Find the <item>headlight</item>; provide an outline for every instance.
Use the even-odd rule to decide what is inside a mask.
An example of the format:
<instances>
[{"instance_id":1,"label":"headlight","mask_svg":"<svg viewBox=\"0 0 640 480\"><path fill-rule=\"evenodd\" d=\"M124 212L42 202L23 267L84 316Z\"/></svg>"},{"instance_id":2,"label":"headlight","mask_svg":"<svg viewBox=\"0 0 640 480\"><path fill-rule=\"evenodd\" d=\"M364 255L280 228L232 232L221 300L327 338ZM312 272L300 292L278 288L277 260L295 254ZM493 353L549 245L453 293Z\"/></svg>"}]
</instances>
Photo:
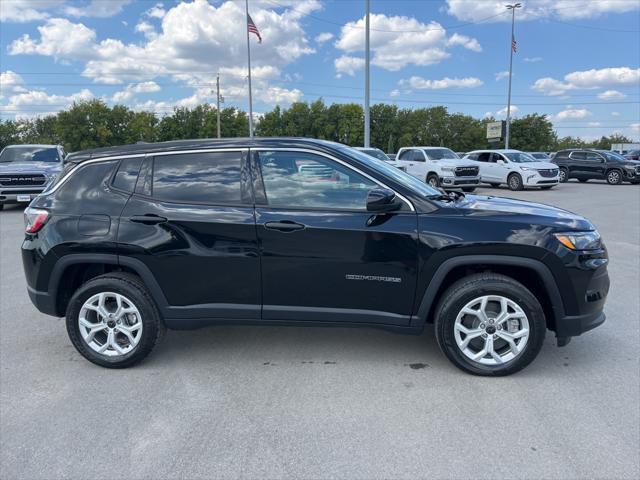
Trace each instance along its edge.
<instances>
[{"instance_id":1,"label":"headlight","mask_svg":"<svg viewBox=\"0 0 640 480\"><path fill-rule=\"evenodd\" d=\"M635 172L635 169L636 167L632 165L625 165L624 168L632 172Z\"/></svg>"},{"instance_id":2,"label":"headlight","mask_svg":"<svg viewBox=\"0 0 640 480\"><path fill-rule=\"evenodd\" d=\"M557 240L566 247L572 250L593 250L601 247L601 239L600 234L596 231L590 231L586 232L580 232L560 233L554 234Z\"/></svg>"},{"instance_id":3,"label":"headlight","mask_svg":"<svg viewBox=\"0 0 640 480\"><path fill-rule=\"evenodd\" d=\"M445 167L447 166L441 167L441 169L443 172L454 172L455 168L456 167Z\"/></svg>"},{"instance_id":4,"label":"headlight","mask_svg":"<svg viewBox=\"0 0 640 480\"><path fill-rule=\"evenodd\" d=\"M518 167L523 171L527 171L534 170L533 168L522 166Z\"/></svg>"}]
</instances>

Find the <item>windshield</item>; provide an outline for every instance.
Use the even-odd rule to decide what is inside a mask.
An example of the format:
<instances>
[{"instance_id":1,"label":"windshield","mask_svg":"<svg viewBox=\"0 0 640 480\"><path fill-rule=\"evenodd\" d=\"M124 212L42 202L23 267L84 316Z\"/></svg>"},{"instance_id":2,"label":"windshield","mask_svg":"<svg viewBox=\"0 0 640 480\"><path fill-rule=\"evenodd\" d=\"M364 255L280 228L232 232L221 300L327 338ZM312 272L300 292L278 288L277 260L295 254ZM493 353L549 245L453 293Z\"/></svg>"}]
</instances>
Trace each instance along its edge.
<instances>
[{"instance_id":1,"label":"windshield","mask_svg":"<svg viewBox=\"0 0 640 480\"><path fill-rule=\"evenodd\" d=\"M436 189L429 186L424 182L385 162L371 156L361 151L348 147L343 147L338 150L364 163L381 174L392 179L397 182L405 185L415 193L424 197L442 193Z\"/></svg>"},{"instance_id":2,"label":"windshield","mask_svg":"<svg viewBox=\"0 0 640 480\"><path fill-rule=\"evenodd\" d=\"M522 163L533 162L538 161L534 157L529 154L522 152L502 152L503 155L507 157L511 161L517 163Z\"/></svg>"},{"instance_id":3,"label":"windshield","mask_svg":"<svg viewBox=\"0 0 640 480\"><path fill-rule=\"evenodd\" d=\"M438 149L431 149L425 150L429 158L433 160L448 159L460 159L452 150L445 148L440 148Z\"/></svg>"},{"instance_id":4,"label":"windshield","mask_svg":"<svg viewBox=\"0 0 640 480\"><path fill-rule=\"evenodd\" d=\"M535 159L544 160L548 160L549 158L549 156L545 153L533 153L529 155L533 156Z\"/></svg>"},{"instance_id":5,"label":"windshield","mask_svg":"<svg viewBox=\"0 0 640 480\"><path fill-rule=\"evenodd\" d=\"M8 148L5 148L0 155L0 162L4 163L15 162L59 162L60 160L57 148L53 147L12 147Z\"/></svg>"},{"instance_id":6,"label":"windshield","mask_svg":"<svg viewBox=\"0 0 640 480\"><path fill-rule=\"evenodd\" d=\"M380 160L387 161L389 161L389 157L383 152L381 150L374 148L370 148L372 149L367 149L359 150L371 156Z\"/></svg>"},{"instance_id":7,"label":"windshield","mask_svg":"<svg viewBox=\"0 0 640 480\"><path fill-rule=\"evenodd\" d=\"M609 151L598 151L601 155L605 156L608 161L617 161L626 162L627 160L624 156L618 153Z\"/></svg>"}]
</instances>

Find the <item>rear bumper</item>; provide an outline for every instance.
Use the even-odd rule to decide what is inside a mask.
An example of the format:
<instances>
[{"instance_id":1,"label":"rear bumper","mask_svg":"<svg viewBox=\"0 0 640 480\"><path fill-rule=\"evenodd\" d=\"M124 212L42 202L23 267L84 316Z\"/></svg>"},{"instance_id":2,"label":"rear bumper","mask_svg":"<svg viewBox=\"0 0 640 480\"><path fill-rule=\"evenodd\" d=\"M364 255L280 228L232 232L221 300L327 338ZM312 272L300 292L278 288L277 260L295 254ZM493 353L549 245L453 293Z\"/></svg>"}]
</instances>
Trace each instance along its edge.
<instances>
[{"instance_id":1,"label":"rear bumper","mask_svg":"<svg viewBox=\"0 0 640 480\"><path fill-rule=\"evenodd\" d=\"M12 204L23 203L25 206L29 204L32 199L34 198L44 190L44 187L37 189L27 189L16 191L9 191L5 189L0 189L0 204ZM28 200L20 198L20 197L28 196Z\"/></svg>"},{"instance_id":2,"label":"rear bumper","mask_svg":"<svg viewBox=\"0 0 640 480\"><path fill-rule=\"evenodd\" d=\"M27 286L28 293L31 301L36 308L41 312L48 315L54 316L58 316L56 311L55 304L55 300L48 292L44 292L38 291L29 286Z\"/></svg>"}]
</instances>

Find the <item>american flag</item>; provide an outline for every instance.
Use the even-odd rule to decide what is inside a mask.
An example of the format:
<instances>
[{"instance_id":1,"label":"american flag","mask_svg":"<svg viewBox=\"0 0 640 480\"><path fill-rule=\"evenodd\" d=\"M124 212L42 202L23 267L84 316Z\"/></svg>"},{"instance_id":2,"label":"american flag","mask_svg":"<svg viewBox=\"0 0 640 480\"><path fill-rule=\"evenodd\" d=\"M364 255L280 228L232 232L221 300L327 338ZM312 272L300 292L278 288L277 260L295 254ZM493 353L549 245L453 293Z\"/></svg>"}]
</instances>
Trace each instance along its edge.
<instances>
[{"instance_id":1,"label":"american flag","mask_svg":"<svg viewBox=\"0 0 640 480\"><path fill-rule=\"evenodd\" d=\"M512 36L512 40L511 44L513 52L516 53L517 51L517 43L514 36Z\"/></svg>"},{"instance_id":2,"label":"american flag","mask_svg":"<svg viewBox=\"0 0 640 480\"><path fill-rule=\"evenodd\" d=\"M249 33L253 33L257 36L258 40L258 44L262 42L262 39L257 27L248 13L247 14L247 25L248 31Z\"/></svg>"}]
</instances>

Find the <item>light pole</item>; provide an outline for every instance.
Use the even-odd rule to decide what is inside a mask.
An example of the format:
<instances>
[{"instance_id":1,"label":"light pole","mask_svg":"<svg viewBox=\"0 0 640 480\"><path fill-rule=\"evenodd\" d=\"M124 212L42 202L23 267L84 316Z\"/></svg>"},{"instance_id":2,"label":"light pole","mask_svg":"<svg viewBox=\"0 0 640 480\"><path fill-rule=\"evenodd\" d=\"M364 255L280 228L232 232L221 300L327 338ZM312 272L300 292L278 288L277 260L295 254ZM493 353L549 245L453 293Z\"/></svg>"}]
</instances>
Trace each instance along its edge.
<instances>
[{"instance_id":1,"label":"light pole","mask_svg":"<svg viewBox=\"0 0 640 480\"><path fill-rule=\"evenodd\" d=\"M365 90L364 113L364 147L369 149L370 145L370 0L366 0L365 35Z\"/></svg>"},{"instance_id":2,"label":"light pole","mask_svg":"<svg viewBox=\"0 0 640 480\"><path fill-rule=\"evenodd\" d=\"M505 149L509 149L510 125L511 97L512 81L512 74L513 54L516 49L515 34L515 10L522 7L521 3L512 4L506 5L506 8L512 12L512 25L510 47L509 73L508 82L508 97L506 117L505 145Z\"/></svg>"}]
</instances>

